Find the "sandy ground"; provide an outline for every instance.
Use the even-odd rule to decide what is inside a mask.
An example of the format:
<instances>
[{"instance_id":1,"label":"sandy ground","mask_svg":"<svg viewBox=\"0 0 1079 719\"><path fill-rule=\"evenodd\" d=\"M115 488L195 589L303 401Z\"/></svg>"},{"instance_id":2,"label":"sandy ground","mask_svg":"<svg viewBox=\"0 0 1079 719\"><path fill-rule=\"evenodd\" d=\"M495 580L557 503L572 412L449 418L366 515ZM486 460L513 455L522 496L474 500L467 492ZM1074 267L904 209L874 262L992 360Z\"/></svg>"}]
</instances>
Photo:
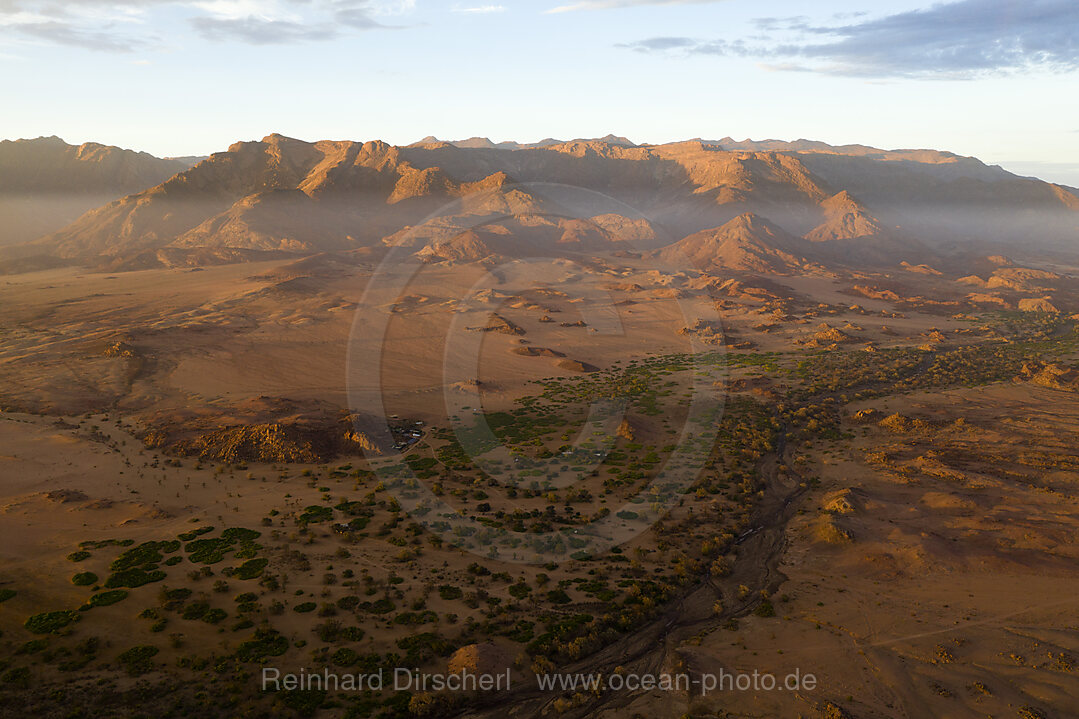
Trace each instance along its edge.
<instances>
[{"instance_id":1,"label":"sandy ground","mask_svg":"<svg viewBox=\"0 0 1079 719\"><path fill-rule=\"evenodd\" d=\"M697 291L700 278L662 273L630 259L587 270L568 262L499 268L423 266L415 276L322 260L297 267L280 262L106 275L66 269L0 278L0 546L0 587L17 587L19 595L0 605L0 630L16 632L33 611L77 605L87 594L67 581L78 568L65 558L82 541L114 538L169 539L198 525L261 527L272 509L280 512L265 531L275 567L287 567L286 551L300 547L311 556L309 569L288 569L291 602L334 600L343 590L326 587L322 576L343 566L339 548L351 549L347 565L384 579L398 571L404 579L400 607L423 597L440 614L456 606L422 592L426 584L459 581L471 555L425 548L425 561L405 568L392 560L401 547L375 535L349 548L321 526L309 540L291 536L294 515L309 505L362 496L376 487L330 470L358 460L346 457L318 466L197 467L189 458L176 468L132 435L155 424L180 426L193 416L228 421L275 420L241 414L244 403L284 398L344 409L376 394L388 413L435 424L461 408L508 409L542 377L581 375L561 360L603 367L659 355L747 342L740 352L797 351L826 323L845 332L844 347L922 345L937 329L945 347L970 339L975 323L937 305L919 311L849 294L850 277L773 278L752 291L731 290L718 299ZM1006 383L989 387L896 397L848 406L923 420L902 433L848 419L855 439L803 449L820 485L803 494L765 498L791 515L744 545L746 563L718 590L727 609L714 627L706 594L669 611L695 617L685 632L653 627L638 638L652 668L811 674L819 681L812 692L726 692L701 698L662 692L630 697L595 715L794 717L834 710L833 717L1070 717L1079 691L1079 551L1075 531L1079 470L1074 461L1079 402L1073 392ZM739 584L772 587L776 617L741 616L729 625ZM130 623L131 605L151 606L155 587L94 615ZM376 619L367 626L376 649L390 648L402 629ZM185 628L190 646L232 646L211 627ZM670 568L645 538L638 543L650 572ZM927 296L938 281L913 274L902 280ZM396 292L368 294L373 278L401 281ZM658 425L638 427L641 441L658 444L665 435ZM309 632L309 621L286 612L284 630ZM99 552L85 567L104 575L109 557ZM538 569L517 567L513 576L533 582ZM768 295L784 285L792 296ZM371 527L388 519L383 507Z\"/></svg>"},{"instance_id":2,"label":"sandy ground","mask_svg":"<svg viewBox=\"0 0 1079 719\"><path fill-rule=\"evenodd\" d=\"M896 435L872 425L854 442L819 456L822 485L806 499L788 531L788 546L778 569L787 577L774 598L777 618L747 616L733 628L716 628L671 650L692 673L769 673L783 681L788 675L812 673L818 682L814 691L718 691L707 697L672 697L659 691L629 705L649 717L671 711L726 712L738 717L811 716L835 706L851 717L1072 717L1079 690L1079 572L1074 560L1079 547L1073 527L1079 506L1079 484L1072 439L1079 424L1079 401L1073 393L1023 386L998 385L986 388L914 395L870 403L878 409L941 421L965 420L965 428ZM866 456L900 447L913 459L912 470L899 473L868 463ZM817 526L827 507L853 539L840 545L822 540ZM967 450L968 466L945 473L929 454ZM1069 469L1046 472L1043 467L1022 466L1022 457L1032 451L1055 457ZM835 513L837 495L848 498L849 510Z\"/></svg>"}]
</instances>

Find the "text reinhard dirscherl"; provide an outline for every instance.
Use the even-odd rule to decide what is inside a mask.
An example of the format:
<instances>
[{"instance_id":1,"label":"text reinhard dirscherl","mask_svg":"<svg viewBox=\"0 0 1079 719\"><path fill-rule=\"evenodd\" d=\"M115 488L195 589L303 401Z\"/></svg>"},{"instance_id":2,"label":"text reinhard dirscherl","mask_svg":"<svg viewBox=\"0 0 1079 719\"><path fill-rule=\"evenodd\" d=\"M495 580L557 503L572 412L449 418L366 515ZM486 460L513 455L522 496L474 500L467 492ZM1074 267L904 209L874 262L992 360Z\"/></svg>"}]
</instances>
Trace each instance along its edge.
<instances>
[{"instance_id":1,"label":"text reinhard dirscherl","mask_svg":"<svg viewBox=\"0 0 1079 719\"><path fill-rule=\"evenodd\" d=\"M754 670L748 673L721 670L717 673L702 673L692 676L687 673L636 674L632 673L554 673L536 674L535 679L538 690L551 692L662 691L694 693L706 696L714 692L735 692L812 691L818 686L815 675L796 670L784 676ZM293 673L284 673L278 668L264 667L262 673L262 691L320 690L349 692L353 691L470 692L492 692L509 691L512 687L511 669L495 673L482 673L465 670L454 673L429 673L414 669L398 667L391 672L353 673L332 672L328 668L312 672L302 669Z\"/></svg>"}]
</instances>

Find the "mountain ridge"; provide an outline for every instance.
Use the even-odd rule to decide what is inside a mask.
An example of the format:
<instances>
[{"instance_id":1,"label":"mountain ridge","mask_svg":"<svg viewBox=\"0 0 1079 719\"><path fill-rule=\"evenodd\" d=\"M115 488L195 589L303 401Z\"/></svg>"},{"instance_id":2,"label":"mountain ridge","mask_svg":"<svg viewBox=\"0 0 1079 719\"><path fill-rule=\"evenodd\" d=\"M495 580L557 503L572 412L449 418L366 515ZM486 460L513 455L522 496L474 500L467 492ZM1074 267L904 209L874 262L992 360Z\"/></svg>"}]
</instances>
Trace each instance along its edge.
<instances>
[{"instance_id":1,"label":"mountain ridge","mask_svg":"<svg viewBox=\"0 0 1079 719\"><path fill-rule=\"evenodd\" d=\"M212 257L220 250L235 258L246 252L312 253L383 245L432 213L481 219L452 221L430 237L446 240L471 226L563 210L542 200L530 187L557 188L576 216L611 215L607 200L626 207L615 216L648 218L651 229L643 251L719 227L747 214L764 219L788 235L821 244L873 237L875 250L863 260L891 262L887 228L903 227L902 234L940 252L971 244L1002 244L1021 234L1046 247L1069 244L1079 223L1079 198L1067 188L1019 177L967 157L938 163L876 156L857 148L850 155L819 151L819 142L800 150L727 149L698 139L652 146L621 143L622 138L562 142L515 149L501 148L488 141L472 148L441 142L396 146L378 140L310 142L271 133L259 141L240 141L155 185L92 209L69 225L18 248L18 252L66 262L123 264L123 258L168 249L170 258L186 252Z\"/></svg>"},{"instance_id":2,"label":"mountain ridge","mask_svg":"<svg viewBox=\"0 0 1079 719\"><path fill-rule=\"evenodd\" d=\"M159 183L190 166L196 158L167 159L136 151L92 142L72 146L56 136L0 141L0 233L0 247L19 244L60 229L84 213L110 201Z\"/></svg>"}]
</instances>

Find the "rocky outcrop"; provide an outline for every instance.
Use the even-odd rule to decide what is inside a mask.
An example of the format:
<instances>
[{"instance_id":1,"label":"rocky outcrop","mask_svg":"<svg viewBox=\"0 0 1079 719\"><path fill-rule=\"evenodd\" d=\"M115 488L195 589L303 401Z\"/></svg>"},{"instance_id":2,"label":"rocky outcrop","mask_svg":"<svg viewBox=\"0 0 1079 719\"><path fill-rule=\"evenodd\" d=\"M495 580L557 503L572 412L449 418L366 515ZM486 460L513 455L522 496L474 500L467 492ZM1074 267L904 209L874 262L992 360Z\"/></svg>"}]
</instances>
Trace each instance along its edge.
<instances>
[{"instance_id":1,"label":"rocky outcrop","mask_svg":"<svg viewBox=\"0 0 1079 719\"><path fill-rule=\"evenodd\" d=\"M378 455L385 451L351 414L341 413L335 416L294 416L273 421L255 421L239 424L206 426L195 421L159 424L143 433L141 438L146 446L176 455L196 457L201 460L227 463L252 462L320 463L344 455Z\"/></svg>"},{"instance_id":2,"label":"rocky outcrop","mask_svg":"<svg viewBox=\"0 0 1079 719\"><path fill-rule=\"evenodd\" d=\"M511 335L522 335L526 334L525 330L511 321L496 313L491 313L485 325L481 327L473 327L467 328L471 331L486 332L492 332Z\"/></svg>"},{"instance_id":3,"label":"rocky outcrop","mask_svg":"<svg viewBox=\"0 0 1079 719\"><path fill-rule=\"evenodd\" d=\"M1052 303L1047 296L1042 298L1025 298L1018 301L1018 310L1025 312L1036 312L1056 314L1061 311Z\"/></svg>"},{"instance_id":4,"label":"rocky outcrop","mask_svg":"<svg viewBox=\"0 0 1079 719\"><path fill-rule=\"evenodd\" d=\"M1047 363L1036 361L1030 361L1023 364L1022 368L1015 380L1055 389L1075 390L1079 389L1079 372L1072 368L1053 363Z\"/></svg>"}]
</instances>

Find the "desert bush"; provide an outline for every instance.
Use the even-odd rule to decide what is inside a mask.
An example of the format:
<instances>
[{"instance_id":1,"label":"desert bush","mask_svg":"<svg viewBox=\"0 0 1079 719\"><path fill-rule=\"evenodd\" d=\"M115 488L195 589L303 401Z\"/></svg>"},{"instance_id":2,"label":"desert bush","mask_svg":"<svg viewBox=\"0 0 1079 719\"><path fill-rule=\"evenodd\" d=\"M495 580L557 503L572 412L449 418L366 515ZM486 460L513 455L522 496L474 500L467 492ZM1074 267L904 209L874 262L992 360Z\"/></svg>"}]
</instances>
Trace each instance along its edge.
<instances>
[{"instance_id":1,"label":"desert bush","mask_svg":"<svg viewBox=\"0 0 1079 719\"><path fill-rule=\"evenodd\" d=\"M61 610L36 614L28 618L24 624L25 628L35 634L44 634L57 632L73 622L78 621L79 617L78 613L70 610Z\"/></svg>"},{"instance_id":2,"label":"desert bush","mask_svg":"<svg viewBox=\"0 0 1079 719\"><path fill-rule=\"evenodd\" d=\"M87 610L96 607L108 606L120 602L128 596L128 591L117 589L93 594L80 610Z\"/></svg>"},{"instance_id":3,"label":"desert bush","mask_svg":"<svg viewBox=\"0 0 1079 719\"><path fill-rule=\"evenodd\" d=\"M118 656L118 660L124 668L130 675L135 676L147 673L153 669L152 658L159 653L159 649L151 645L140 645L127 650Z\"/></svg>"},{"instance_id":4,"label":"desert bush","mask_svg":"<svg viewBox=\"0 0 1079 719\"><path fill-rule=\"evenodd\" d=\"M118 588L122 587L135 588L146 584L163 580L167 576L165 572L157 569L146 571L140 568L134 568L115 572L109 576L105 582L105 587L110 588Z\"/></svg>"},{"instance_id":5,"label":"desert bush","mask_svg":"<svg viewBox=\"0 0 1079 719\"><path fill-rule=\"evenodd\" d=\"M271 629L261 629L256 632L253 638L240 644L236 652L236 657L242 662L254 662L261 661L267 658L284 654L289 649L289 643L286 637Z\"/></svg>"},{"instance_id":6,"label":"desert bush","mask_svg":"<svg viewBox=\"0 0 1079 719\"><path fill-rule=\"evenodd\" d=\"M442 585L438 588L439 596L445 600L452 600L461 598L464 594L460 588L450 585Z\"/></svg>"}]
</instances>

